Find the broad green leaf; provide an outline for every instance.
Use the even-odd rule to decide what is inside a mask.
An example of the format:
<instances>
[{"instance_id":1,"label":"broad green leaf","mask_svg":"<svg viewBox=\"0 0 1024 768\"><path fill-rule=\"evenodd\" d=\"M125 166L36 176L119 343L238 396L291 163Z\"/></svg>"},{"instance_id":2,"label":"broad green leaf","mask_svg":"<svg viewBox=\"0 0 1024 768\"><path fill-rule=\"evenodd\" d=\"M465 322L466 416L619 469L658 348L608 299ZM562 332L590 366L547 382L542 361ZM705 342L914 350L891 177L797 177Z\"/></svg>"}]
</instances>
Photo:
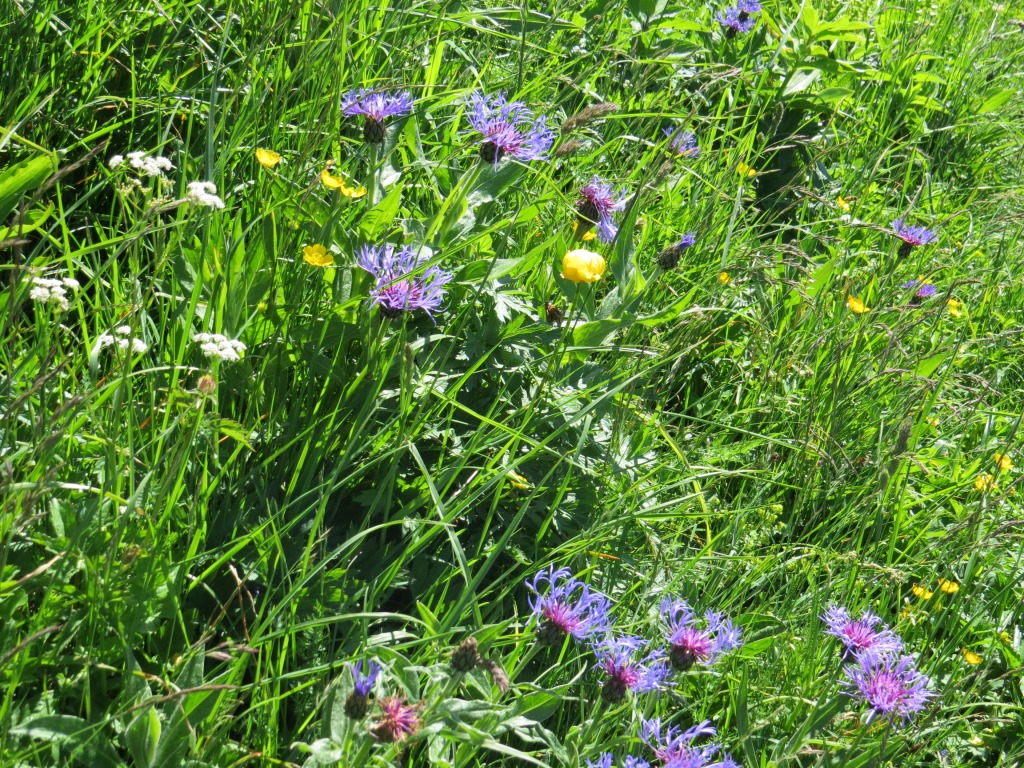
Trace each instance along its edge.
<instances>
[{"instance_id":1,"label":"broad green leaf","mask_svg":"<svg viewBox=\"0 0 1024 768\"><path fill-rule=\"evenodd\" d=\"M15 209L24 195L40 186L51 175L57 170L58 165L55 156L49 155L41 155L21 161L6 169L0 173L0 222L4 221Z\"/></svg>"},{"instance_id":2,"label":"broad green leaf","mask_svg":"<svg viewBox=\"0 0 1024 768\"><path fill-rule=\"evenodd\" d=\"M397 215L400 207L403 189L403 183L400 182L394 186L388 194L374 207L364 214L358 226L359 233L369 242L376 242L392 223Z\"/></svg>"}]
</instances>

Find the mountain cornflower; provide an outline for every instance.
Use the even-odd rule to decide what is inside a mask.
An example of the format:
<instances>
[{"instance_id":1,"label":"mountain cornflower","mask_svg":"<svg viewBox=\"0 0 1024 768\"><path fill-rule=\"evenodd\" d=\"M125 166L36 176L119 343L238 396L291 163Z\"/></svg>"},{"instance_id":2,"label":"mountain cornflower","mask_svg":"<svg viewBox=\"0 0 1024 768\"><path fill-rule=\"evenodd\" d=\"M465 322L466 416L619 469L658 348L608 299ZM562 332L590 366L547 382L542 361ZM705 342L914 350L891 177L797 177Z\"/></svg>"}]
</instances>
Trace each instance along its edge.
<instances>
[{"instance_id":1,"label":"mountain cornflower","mask_svg":"<svg viewBox=\"0 0 1024 768\"><path fill-rule=\"evenodd\" d=\"M913 248L934 242L937 238L937 234L922 226L914 226L906 225L903 219L896 219L891 222L891 226L895 233L902 241L897 253L901 257L907 257Z\"/></svg>"},{"instance_id":2,"label":"mountain cornflower","mask_svg":"<svg viewBox=\"0 0 1024 768\"><path fill-rule=\"evenodd\" d=\"M533 595L528 602L538 622L536 637L540 645L551 646L558 644L568 635L577 640L583 640L598 634L606 633L610 630L609 601L603 594L591 591L588 586L572 575L568 567L556 570L551 566L545 571L541 571L531 580L524 582Z\"/></svg>"},{"instance_id":3,"label":"mountain cornflower","mask_svg":"<svg viewBox=\"0 0 1024 768\"><path fill-rule=\"evenodd\" d=\"M918 671L912 658L905 655L901 656L866 654L859 657L858 663L846 666L843 671L848 679L841 683L849 689L848 694L862 698L871 707L865 721L869 722L878 715L887 716L892 722L897 718L907 720L916 712L922 710L933 694L926 689L930 679Z\"/></svg>"},{"instance_id":4,"label":"mountain cornflower","mask_svg":"<svg viewBox=\"0 0 1024 768\"><path fill-rule=\"evenodd\" d=\"M612 753L602 753L596 762L587 759L587 768L614 768L615 765ZM621 764L623 768L650 768L650 764L642 759L630 756L626 756Z\"/></svg>"},{"instance_id":5,"label":"mountain cornflower","mask_svg":"<svg viewBox=\"0 0 1024 768\"><path fill-rule=\"evenodd\" d=\"M418 705L407 705L402 696L392 696L379 700L379 706L382 712L382 716L370 729L370 733L376 740L387 743L396 743L404 741L418 730L421 724L418 714Z\"/></svg>"},{"instance_id":6,"label":"mountain cornflower","mask_svg":"<svg viewBox=\"0 0 1024 768\"><path fill-rule=\"evenodd\" d=\"M505 95L487 96L474 92L470 97L469 124L485 138L479 149L481 159L497 166L500 160L507 155L522 162L543 159L554 142L555 132L546 125L546 118L542 116L535 119L533 113L523 102L507 100Z\"/></svg>"},{"instance_id":7,"label":"mountain cornflower","mask_svg":"<svg viewBox=\"0 0 1024 768\"><path fill-rule=\"evenodd\" d=\"M717 14L717 20L723 25L725 36L730 39L738 34L750 32L755 27L755 20L751 17L762 10L761 4L755 0L740 0L736 6L732 6Z\"/></svg>"},{"instance_id":8,"label":"mountain cornflower","mask_svg":"<svg viewBox=\"0 0 1024 768\"><path fill-rule=\"evenodd\" d=\"M362 674L363 663L361 659L354 664L348 663L347 665L352 674L354 682L353 689L345 700L344 711L346 716L354 720L362 720L369 711L369 697L381 669L380 665L374 661L370 661L367 667L367 674Z\"/></svg>"},{"instance_id":9,"label":"mountain cornflower","mask_svg":"<svg viewBox=\"0 0 1024 768\"><path fill-rule=\"evenodd\" d=\"M584 230L596 224L598 238L606 243L614 240L618 230L612 214L625 209L625 194L613 192L611 184L594 175L588 183L580 191L581 196L576 207L579 227Z\"/></svg>"},{"instance_id":10,"label":"mountain cornflower","mask_svg":"<svg viewBox=\"0 0 1024 768\"><path fill-rule=\"evenodd\" d=\"M906 290L916 289L915 298L927 298L932 296L938 291L935 285L925 282L921 279L904 282L900 287Z\"/></svg>"},{"instance_id":11,"label":"mountain cornflower","mask_svg":"<svg viewBox=\"0 0 1024 768\"><path fill-rule=\"evenodd\" d=\"M638 659L647 644L642 638L631 636L622 636L616 637L609 634L592 646L598 661L597 665L606 675L601 692L603 698L610 703L617 703L623 699L627 691L642 693L655 689L671 675L671 669L663 660L663 649L657 649Z\"/></svg>"},{"instance_id":12,"label":"mountain cornflower","mask_svg":"<svg viewBox=\"0 0 1024 768\"><path fill-rule=\"evenodd\" d=\"M668 659L675 670L685 671L698 662L705 666L712 666L723 653L741 646L741 630L733 626L732 621L721 614L709 610L705 615L707 625L706 629L698 629L695 611L683 600L666 598L661 603L660 612L667 631Z\"/></svg>"},{"instance_id":13,"label":"mountain cornflower","mask_svg":"<svg viewBox=\"0 0 1024 768\"><path fill-rule=\"evenodd\" d=\"M696 241L695 233L686 233L679 242L667 247L658 253L655 258L657 263L663 270L668 271L673 269L677 266L684 251L694 245Z\"/></svg>"},{"instance_id":14,"label":"mountain cornflower","mask_svg":"<svg viewBox=\"0 0 1024 768\"><path fill-rule=\"evenodd\" d=\"M850 653L870 652L883 654L888 653L899 653L902 649L902 643L897 635L882 622L881 618L867 610L862 611L860 619L853 619L846 608L831 604L821 618L827 626L826 632L838 638Z\"/></svg>"},{"instance_id":15,"label":"mountain cornflower","mask_svg":"<svg viewBox=\"0 0 1024 768\"><path fill-rule=\"evenodd\" d=\"M710 721L705 721L685 731L676 726L668 726L663 729L660 718L649 720L642 720L641 738L663 764L664 768L740 768L727 753L722 755L722 759L712 762L713 758L721 749L720 745L711 743L699 747L692 745L695 740L704 736L716 736L716 729L710 725Z\"/></svg>"},{"instance_id":16,"label":"mountain cornflower","mask_svg":"<svg viewBox=\"0 0 1024 768\"><path fill-rule=\"evenodd\" d=\"M662 130L670 139L669 146L675 153L681 156L694 158L700 155L700 148L693 133L679 131L676 127L667 127Z\"/></svg>"},{"instance_id":17,"label":"mountain cornflower","mask_svg":"<svg viewBox=\"0 0 1024 768\"><path fill-rule=\"evenodd\" d=\"M439 309L444 296L444 285L452 279L453 275L436 267L431 267L418 276L411 274L429 260L429 254L418 255L408 246L403 246L399 249L389 243L381 246L364 245L357 251L356 261L359 266L374 276L377 285L370 293L373 305L379 306L382 315L389 318L398 318L406 311L423 310L433 319L433 312Z\"/></svg>"},{"instance_id":18,"label":"mountain cornflower","mask_svg":"<svg viewBox=\"0 0 1024 768\"><path fill-rule=\"evenodd\" d=\"M411 114L413 101L409 92L388 93L361 88L349 92L341 98L341 113L346 116L363 115L365 119L363 137L367 143L380 144L385 141L387 130L385 122L386 118Z\"/></svg>"}]
</instances>

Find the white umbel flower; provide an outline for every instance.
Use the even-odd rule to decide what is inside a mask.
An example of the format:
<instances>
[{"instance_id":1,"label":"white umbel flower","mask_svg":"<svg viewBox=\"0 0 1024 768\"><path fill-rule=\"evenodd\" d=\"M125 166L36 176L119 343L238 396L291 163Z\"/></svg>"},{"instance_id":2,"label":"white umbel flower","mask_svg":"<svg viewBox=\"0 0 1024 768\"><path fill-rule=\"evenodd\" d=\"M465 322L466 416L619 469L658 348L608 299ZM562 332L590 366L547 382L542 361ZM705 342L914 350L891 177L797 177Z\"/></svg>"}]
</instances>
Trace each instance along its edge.
<instances>
[{"instance_id":1,"label":"white umbel flower","mask_svg":"<svg viewBox=\"0 0 1024 768\"><path fill-rule=\"evenodd\" d=\"M207 358L230 362L235 362L240 360L247 348L245 344L239 341L230 339L220 334L199 333L192 338L200 345L200 349Z\"/></svg>"},{"instance_id":2,"label":"white umbel flower","mask_svg":"<svg viewBox=\"0 0 1024 768\"><path fill-rule=\"evenodd\" d=\"M207 207L218 210L226 208L223 200L217 196L217 190L216 185L211 182L199 181L188 183L186 198L191 203Z\"/></svg>"},{"instance_id":3,"label":"white umbel flower","mask_svg":"<svg viewBox=\"0 0 1024 768\"><path fill-rule=\"evenodd\" d=\"M38 277L33 277L29 296L33 301L41 303L52 303L57 305L61 311L66 311L69 307L67 295L67 290L78 290L80 286L77 280L70 278L57 279Z\"/></svg>"},{"instance_id":4,"label":"white umbel flower","mask_svg":"<svg viewBox=\"0 0 1024 768\"><path fill-rule=\"evenodd\" d=\"M174 166L169 159L158 156L154 157L140 151L128 153L127 158L130 165L141 174L150 177L164 177L166 171L173 170Z\"/></svg>"},{"instance_id":5,"label":"white umbel flower","mask_svg":"<svg viewBox=\"0 0 1024 768\"><path fill-rule=\"evenodd\" d=\"M121 350L126 350L130 349L133 353L140 354L148 351L148 346L143 340L131 337L131 330L130 326L120 326L114 329L114 335L108 334L103 334L98 337L96 343L99 350L108 346L115 346Z\"/></svg>"}]
</instances>

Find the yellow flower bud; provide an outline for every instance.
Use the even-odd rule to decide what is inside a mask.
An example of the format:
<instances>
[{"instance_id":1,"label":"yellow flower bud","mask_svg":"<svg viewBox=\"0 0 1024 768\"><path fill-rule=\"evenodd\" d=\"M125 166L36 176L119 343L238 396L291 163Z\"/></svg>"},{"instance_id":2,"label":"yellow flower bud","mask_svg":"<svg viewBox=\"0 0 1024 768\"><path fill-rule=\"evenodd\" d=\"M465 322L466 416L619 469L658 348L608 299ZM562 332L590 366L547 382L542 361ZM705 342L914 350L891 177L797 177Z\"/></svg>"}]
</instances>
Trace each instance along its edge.
<instances>
[{"instance_id":1,"label":"yellow flower bud","mask_svg":"<svg viewBox=\"0 0 1024 768\"><path fill-rule=\"evenodd\" d=\"M280 154L272 150L261 148L255 150L255 156L258 162L263 166L267 168L272 168L278 164L282 159Z\"/></svg>"},{"instance_id":2,"label":"yellow flower bud","mask_svg":"<svg viewBox=\"0 0 1024 768\"><path fill-rule=\"evenodd\" d=\"M592 283L600 280L606 269L605 259L599 254L583 249L577 249L565 253L562 264L563 277L575 283Z\"/></svg>"}]
</instances>

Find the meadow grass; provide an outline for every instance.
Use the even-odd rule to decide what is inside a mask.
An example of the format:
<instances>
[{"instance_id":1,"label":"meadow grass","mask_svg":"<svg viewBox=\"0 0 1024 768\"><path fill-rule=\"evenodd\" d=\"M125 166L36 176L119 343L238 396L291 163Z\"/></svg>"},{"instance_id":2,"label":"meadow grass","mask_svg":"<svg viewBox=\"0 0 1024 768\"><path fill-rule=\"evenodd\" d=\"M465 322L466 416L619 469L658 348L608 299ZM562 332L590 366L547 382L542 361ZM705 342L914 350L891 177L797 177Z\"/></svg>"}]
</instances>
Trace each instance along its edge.
<instances>
[{"instance_id":1,"label":"meadow grass","mask_svg":"<svg viewBox=\"0 0 1024 768\"><path fill-rule=\"evenodd\" d=\"M630 765L705 766L724 755L658 755L642 741L644 720L688 728L710 720L722 749L743 766L1016 766L1024 763L1024 590L1017 460L1022 401L1021 280L1024 10L1018 3L768 1L734 37L715 17L724 7L669 0L503 3L486 0L240 0L232 3L10 0L0 17L0 247L7 285L0 295L0 676L0 763L4 766ZM740 646L661 680L656 690L610 697L593 649L537 620L526 579L563 566L608 600L616 631L666 647L658 606L667 597L728 617L743 635ZM909 718L875 716L843 680L855 662L820 617L833 605L878 614L925 677L931 698ZM374 277L355 263L360 247L410 244L425 265L453 275L434 317L371 306ZM527 104L556 134L547 159L483 161L469 95L501 93ZM383 143L364 142L364 117L342 115L340 98L355 88L410 92L412 113L387 118ZM583 240L578 191L596 174L622 196L614 241ZM600 280L576 283L563 255L581 247L604 257ZM208 358L194 337L206 332L245 344L239 360ZM407 737L380 724L395 695L412 706ZM893 220L935 231L935 242L902 249ZM358 713L352 663L382 666ZM224 208L198 203L191 183L211 182ZM148 171L133 151L170 161ZM699 152L672 151L691 132ZM668 250L691 232L694 246Z\"/></svg>"}]
</instances>

